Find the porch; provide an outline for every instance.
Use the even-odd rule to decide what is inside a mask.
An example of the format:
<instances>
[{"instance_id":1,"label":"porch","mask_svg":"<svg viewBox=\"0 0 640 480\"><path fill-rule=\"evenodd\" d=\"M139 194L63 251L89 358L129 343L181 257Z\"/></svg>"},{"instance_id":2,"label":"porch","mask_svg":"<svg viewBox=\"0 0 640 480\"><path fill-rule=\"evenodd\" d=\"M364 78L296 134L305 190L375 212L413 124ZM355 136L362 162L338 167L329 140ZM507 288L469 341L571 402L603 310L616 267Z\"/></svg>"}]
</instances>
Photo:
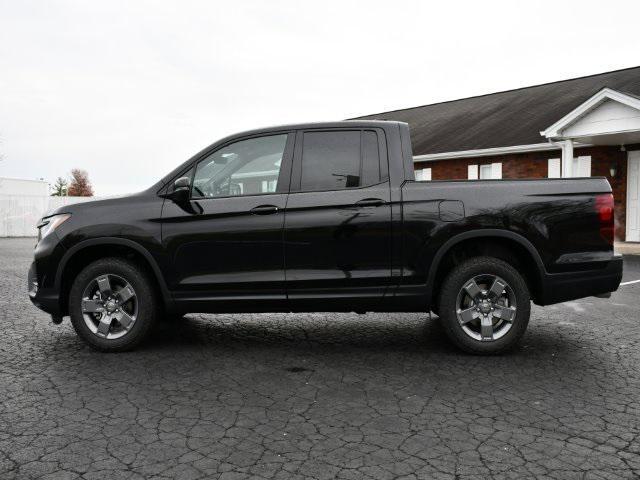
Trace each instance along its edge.
<instances>
[{"instance_id":1,"label":"porch","mask_svg":"<svg viewBox=\"0 0 640 480\"><path fill-rule=\"evenodd\" d=\"M598 171L597 175L605 174L612 184L616 205L621 216L615 220L620 224L624 224L624 229L617 236L629 242L640 242L640 98L608 88L604 88L541 133L547 139L561 148L562 157L557 167L558 175L563 177L592 176L592 169ZM574 151L584 151L584 147L597 147L600 146L616 147L623 161L611 161L609 165L598 164L597 169L595 163L601 161L597 158L593 159L589 156L574 155ZM619 248L636 253L636 249L640 249L633 244L619 243Z\"/></svg>"}]
</instances>

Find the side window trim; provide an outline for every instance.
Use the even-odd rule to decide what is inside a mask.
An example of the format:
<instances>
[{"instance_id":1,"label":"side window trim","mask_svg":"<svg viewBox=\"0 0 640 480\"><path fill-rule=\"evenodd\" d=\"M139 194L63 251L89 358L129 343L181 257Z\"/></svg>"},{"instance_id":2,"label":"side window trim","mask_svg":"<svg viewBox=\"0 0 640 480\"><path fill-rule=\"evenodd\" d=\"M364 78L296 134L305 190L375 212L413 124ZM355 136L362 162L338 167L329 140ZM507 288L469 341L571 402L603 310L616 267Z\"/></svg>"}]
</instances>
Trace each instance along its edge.
<instances>
[{"instance_id":1,"label":"side window trim","mask_svg":"<svg viewBox=\"0 0 640 480\"><path fill-rule=\"evenodd\" d=\"M356 191L374 187L378 187L382 185L386 185L390 183L388 179L384 179L379 182L362 186L357 187L353 187L338 189L333 189L311 190L301 190L293 191L295 190L290 191L291 194L308 193L336 192L352 191Z\"/></svg>"},{"instance_id":2,"label":"side window trim","mask_svg":"<svg viewBox=\"0 0 640 480\"><path fill-rule=\"evenodd\" d=\"M389 176L388 155L386 137L384 130L379 128L347 127L329 129L325 128L309 129L300 129L295 132L295 144L292 162L290 188L289 193L321 192L325 192L349 190L356 190L381 185L389 182ZM362 145L365 131L373 131L377 134L379 163L381 170L382 168L380 181L373 184L366 185L344 189L301 190L303 141L305 132L335 132L346 131L360 131L360 156L361 160L360 165L360 175L362 179L363 159L363 150Z\"/></svg>"},{"instance_id":3,"label":"side window trim","mask_svg":"<svg viewBox=\"0 0 640 480\"><path fill-rule=\"evenodd\" d=\"M384 181L389 182L390 177L389 168L389 162L387 142L386 138L386 134L384 130L376 128L377 129L372 129L377 132L379 148L379 158L381 173L381 180Z\"/></svg>"},{"instance_id":4,"label":"side window trim","mask_svg":"<svg viewBox=\"0 0 640 480\"><path fill-rule=\"evenodd\" d=\"M288 193L290 189L292 168L294 153L294 149L297 133L294 131L287 132L287 139L281 163L280 171L275 192L274 193L284 194Z\"/></svg>"},{"instance_id":5,"label":"side window trim","mask_svg":"<svg viewBox=\"0 0 640 480\"><path fill-rule=\"evenodd\" d=\"M291 176L290 192L301 192L301 168L302 156L303 138L305 130L296 131L295 147L293 165L292 169Z\"/></svg>"}]
</instances>

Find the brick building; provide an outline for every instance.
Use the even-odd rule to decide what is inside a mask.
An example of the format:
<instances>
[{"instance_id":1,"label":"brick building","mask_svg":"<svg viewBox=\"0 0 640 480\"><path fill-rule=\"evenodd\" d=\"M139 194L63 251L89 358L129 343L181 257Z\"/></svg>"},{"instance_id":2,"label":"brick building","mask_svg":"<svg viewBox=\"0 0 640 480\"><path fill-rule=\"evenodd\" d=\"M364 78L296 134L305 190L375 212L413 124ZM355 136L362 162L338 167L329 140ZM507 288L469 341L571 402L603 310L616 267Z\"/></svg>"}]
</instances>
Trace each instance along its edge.
<instances>
[{"instance_id":1,"label":"brick building","mask_svg":"<svg viewBox=\"0 0 640 480\"><path fill-rule=\"evenodd\" d=\"M368 119L397 120L407 122L411 127L416 177L422 180L580 177L587 176L605 176L612 185L616 208L616 234L618 239L640 242L640 66L606 73L502 92L361 117Z\"/></svg>"}]
</instances>

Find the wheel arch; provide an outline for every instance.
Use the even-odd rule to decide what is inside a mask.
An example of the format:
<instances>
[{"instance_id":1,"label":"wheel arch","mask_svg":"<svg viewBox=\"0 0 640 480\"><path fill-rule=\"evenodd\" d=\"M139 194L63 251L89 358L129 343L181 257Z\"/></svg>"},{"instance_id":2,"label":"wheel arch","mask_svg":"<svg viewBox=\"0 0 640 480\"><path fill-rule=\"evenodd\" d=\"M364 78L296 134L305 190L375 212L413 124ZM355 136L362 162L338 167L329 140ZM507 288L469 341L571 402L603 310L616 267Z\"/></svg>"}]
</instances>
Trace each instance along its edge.
<instances>
[{"instance_id":1,"label":"wheel arch","mask_svg":"<svg viewBox=\"0 0 640 480\"><path fill-rule=\"evenodd\" d=\"M531 291L532 299L542 294L543 281L546 271L541 257L534 245L523 236L511 231L496 229L482 229L461 233L449 239L438 249L430 266L427 278L427 291L431 293L430 303L435 304L438 292L439 282L446 273L446 269L452 256L471 242L480 240L485 245L493 245L496 251L510 251L518 261L523 262L525 280ZM533 260L536 268L532 268L525 261ZM508 261L511 259L502 257L498 254L493 255Z\"/></svg>"},{"instance_id":2,"label":"wheel arch","mask_svg":"<svg viewBox=\"0 0 640 480\"><path fill-rule=\"evenodd\" d=\"M56 272L55 287L60 294L61 309L66 314L68 310L68 296L73 279L67 277L86 264L81 260L93 261L99 259L113 256L126 258L133 257L151 276L161 296L165 309L171 308L172 304L170 294L161 271L156 261L146 248L132 240L114 237L103 237L95 239L91 239L80 242L67 251L61 260Z\"/></svg>"}]
</instances>

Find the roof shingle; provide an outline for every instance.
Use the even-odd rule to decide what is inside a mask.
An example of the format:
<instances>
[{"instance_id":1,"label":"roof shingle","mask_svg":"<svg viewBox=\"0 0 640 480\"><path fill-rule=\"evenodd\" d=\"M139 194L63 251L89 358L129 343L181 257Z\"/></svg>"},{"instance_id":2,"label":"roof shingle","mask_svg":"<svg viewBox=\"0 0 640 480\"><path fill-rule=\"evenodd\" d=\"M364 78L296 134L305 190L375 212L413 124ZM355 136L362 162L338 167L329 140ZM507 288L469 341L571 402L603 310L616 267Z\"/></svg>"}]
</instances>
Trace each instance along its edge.
<instances>
[{"instance_id":1,"label":"roof shingle","mask_svg":"<svg viewBox=\"0 0 640 480\"><path fill-rule=\"evenodd\" d=\"M640 66L627 69L485 95L358 117L364 119L393 120L407 122L411 130L414 155L543 143L545 139L539 133L605 87L640 97Z\"/></svg>"}]
</instances>

